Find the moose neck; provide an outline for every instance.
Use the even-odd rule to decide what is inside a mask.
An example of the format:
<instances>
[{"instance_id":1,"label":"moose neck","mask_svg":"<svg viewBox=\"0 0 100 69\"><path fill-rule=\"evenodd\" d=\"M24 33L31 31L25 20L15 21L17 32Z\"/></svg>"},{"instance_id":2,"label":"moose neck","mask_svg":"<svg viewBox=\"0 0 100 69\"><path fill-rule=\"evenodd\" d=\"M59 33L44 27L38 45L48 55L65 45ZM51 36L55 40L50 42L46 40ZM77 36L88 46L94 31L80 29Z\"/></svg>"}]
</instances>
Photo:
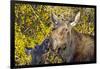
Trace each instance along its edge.
<instances>
[{"instance_id":1,"label":"moose neck","mask_svg":"<svg viewBox=\"0 0 100 69\"><path fill-rule=\"evenodd\" d=\"M76 31L77 30L72 29L70 33L69 41L67 46L66 47L65 52L66 50L66 56L65 60L66 62L70 62L74 60L71 59L73 59L76 49L77 46L79 41L81 40L81 34Z\"/></svg>"}]
</instances>

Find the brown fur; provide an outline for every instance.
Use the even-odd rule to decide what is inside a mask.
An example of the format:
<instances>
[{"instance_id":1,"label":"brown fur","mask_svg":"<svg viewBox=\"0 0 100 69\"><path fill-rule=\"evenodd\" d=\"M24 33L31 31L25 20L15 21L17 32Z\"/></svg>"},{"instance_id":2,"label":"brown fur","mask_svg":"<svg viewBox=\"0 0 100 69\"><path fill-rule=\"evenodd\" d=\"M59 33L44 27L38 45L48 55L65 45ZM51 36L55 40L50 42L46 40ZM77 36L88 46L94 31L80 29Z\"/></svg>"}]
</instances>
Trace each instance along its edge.
<instances>
[{"instance_id":1,"label":"brown fur","mask_svg":"<svg viewBox=\"0 0 100 69\"><path fill-rule=\"evenodd\" d=\"M59 54L62 58L64 61L62 62L81 62L90 61L94 61L95 57L94 50L95 46L94 48L94 37L92 37L89 35L83 34L76 31L72 28L75 24L76 26L76 22L78 22L77 19L78 21L80 17L80 13L78 13L75 18L75 20L71 23L67 23L64 21L58 20L56 16L57 15L53 15L53 21L57 24L54 24L54 28L56 28L51 32L50 36L49 36L52 48L54 51L58 51L59 47L61 49ZM65 50L62 49L65 48Z\"/></svg>"}]
</instances>

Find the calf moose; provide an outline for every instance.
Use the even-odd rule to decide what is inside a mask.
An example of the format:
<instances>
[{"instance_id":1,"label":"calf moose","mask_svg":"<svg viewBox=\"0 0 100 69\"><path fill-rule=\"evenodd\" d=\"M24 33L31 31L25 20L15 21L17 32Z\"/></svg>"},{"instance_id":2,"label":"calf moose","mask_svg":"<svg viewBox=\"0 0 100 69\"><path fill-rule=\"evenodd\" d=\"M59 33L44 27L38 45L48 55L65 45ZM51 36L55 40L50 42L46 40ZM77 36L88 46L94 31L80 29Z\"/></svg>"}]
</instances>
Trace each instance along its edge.
<instances>
[{"instance_id":1,"label":"calf moose","mask_svg":"<svg viewBox=\"0 0 100 69\"><path fill-rule=\"evenodd\" d=\"M48 49L49 45L49 39L45 39L42 43L42 44L34 46L36 47L34 48L25 48L25 51L27 55L32 55L32 58L31 65L43 64L42 57L43 54L47 52L49 48Z\"/></svg>"}]
</instances>

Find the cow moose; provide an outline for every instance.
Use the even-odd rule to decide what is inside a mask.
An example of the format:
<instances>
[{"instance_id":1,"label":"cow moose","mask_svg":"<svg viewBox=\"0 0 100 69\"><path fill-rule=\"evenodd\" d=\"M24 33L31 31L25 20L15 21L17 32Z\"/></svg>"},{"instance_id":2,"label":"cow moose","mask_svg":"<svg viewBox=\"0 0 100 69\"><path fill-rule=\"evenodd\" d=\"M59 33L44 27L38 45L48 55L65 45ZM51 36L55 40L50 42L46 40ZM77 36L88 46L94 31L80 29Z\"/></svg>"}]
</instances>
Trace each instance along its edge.
<instances>
[{"instance_id":1,"label":"cow moose","mask_svg":"<svg viewBox=\"0 0 100 69\"><path fill-rule=\"evenodd\" d=\"M53 49L59 51L59 55L62 57L63 61L67 63L74 62L83 62L94 61L95 59L95 53L94 40L94 36L90 35L77 32L73 27L76 26L80 19L81 14L79 13L81 12L78 12L75 17L74 21L70 22L66 21L63 20L58 18L53 12L52 16L53 26L54 26L52 31L50 35L51 43L50 43Z\"/></svg>"},{"instance_id":2,"label":"cow moose","mask_svg":"<svg viewBox=\"0 0 100 69\"><path fill-rule=\"evenodd\" d=\"M62 58L63 62L69 63L74 62L82 62L95 61L95 53L94 40L94 36L90 35L77 32L73 27L77 25L80 19L81 14L79 13L81 12L78 12L75 17L73 21L71 22L61 19L60 19L53 13L52 12L51 17L53 24L52 32L49 35L47 39L48 39L47 41L47 45L44 45L39 46L39 48L32 49L30 52L31 52L32 58L32 64L39 64L42 58L41 57L43 54L47 52L48 51L44 52L47 49L49 49L49 47L55 52ZM42 47L40 51L39 53L40 46L41 47ZM44 44L45 40L43 43ZM44 47L46 48L43 48Z\"/></svg>"}]
</instances>

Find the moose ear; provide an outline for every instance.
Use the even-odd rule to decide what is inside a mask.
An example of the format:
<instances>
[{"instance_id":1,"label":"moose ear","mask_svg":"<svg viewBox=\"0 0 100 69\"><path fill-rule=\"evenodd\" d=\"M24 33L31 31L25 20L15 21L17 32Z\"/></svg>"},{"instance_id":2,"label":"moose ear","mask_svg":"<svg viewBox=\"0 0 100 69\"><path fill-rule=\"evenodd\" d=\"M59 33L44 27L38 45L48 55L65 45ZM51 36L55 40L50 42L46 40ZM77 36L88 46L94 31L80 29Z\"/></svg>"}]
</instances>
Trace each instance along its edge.
<instances>
[{"instance_id":1,"label":"moose ear","mask_svg":"<svg viewBox=\"0 0 100 69\"><path fill-rule=\"evenodd\" d=\"M57 16L53 13L51 13L51 18L53 22L53 26L51 26L55 29L60 25L60 21Z\"/></svg>"},{"instance_id":2,"label":"moose ear","mask_svg":"<svg viewBox=\"0 0 100 69\"><path fill-rule=\"evenodd\" d=\"M51 17L53 22L56 23L58 22L58 17L53 13L52 12Z\"/></svg>"},{"instance_id":3,"label":"moose ear","mask_svg":"<svg viewBox=\"0 0 100 69\"><path fill-rule=\"evenodd\" d=\"M53 13L51 13L51 17L54 24L57 25L59 22L59 20L57 16Z\"/></svg>"},{"instance_id":4,"label":"moose ear","mask_svg":"<svg viewBox=\"0 0 100 69\"><path fill-rule=\"evenodd\" d=\"M77 15L76 15L74 20L71 24L71 26L74 26L79 22L80 18L80 12L78 12Z\"/></svg>"},{"instance_id":5,"label":"moose ear","mask_svg":"<svg viewBox=\"0 0 100 69\"><path fill-rule=\"evenodd\" d=\"M33 48L25 48L25 51L27 55L31 55Z\"/></svg>"}]
</instances>

